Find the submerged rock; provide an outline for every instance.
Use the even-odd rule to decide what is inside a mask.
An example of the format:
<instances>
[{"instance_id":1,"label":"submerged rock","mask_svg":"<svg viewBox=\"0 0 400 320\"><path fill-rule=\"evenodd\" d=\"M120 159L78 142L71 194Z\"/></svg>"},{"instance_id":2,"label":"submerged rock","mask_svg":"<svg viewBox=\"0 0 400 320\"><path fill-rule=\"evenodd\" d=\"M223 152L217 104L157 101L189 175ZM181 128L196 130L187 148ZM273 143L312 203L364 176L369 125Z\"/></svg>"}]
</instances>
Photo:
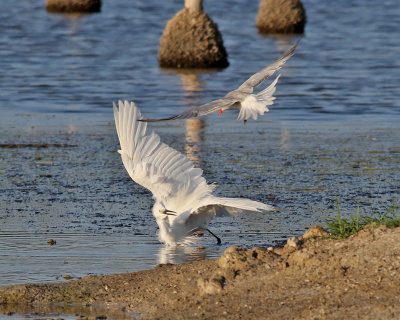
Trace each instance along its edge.
<instances>
[{"instance_id":1,"label":"submerged rock","mask_svg":"<svg viewBox=\"0 0 400 320\"><path fill-rule=\"evenodd\" d=\"M159 63L161 67L194 68L223 67L228 66L227 54L223 44L222 36L219 31L217 25L201 10L190 10L186 8L180 11L168 22L161 38L158 56Z\"/></svg>"},{"instance_id":2,"label":"submerged rock","mask_svg":"<svg viewBox=\"0 0 400 320\"><path fill-rule=\"evenodd\" d=\"M305 10L300 0L261 0L258 13L256 17L256 26L261 33L303 33L306 21L306 15Z\"/></svg>"},{"instance_id":3,"label":"submerged rock","mask_svg":"<svg viewBox=\"0 0 400 320\"><path fill-rule=\"evenodd\" d=\"M100 12L101 8L101 0L46 0L46 9L48 12L71 13L81 13Z\"/></svg>"}]
</instances>

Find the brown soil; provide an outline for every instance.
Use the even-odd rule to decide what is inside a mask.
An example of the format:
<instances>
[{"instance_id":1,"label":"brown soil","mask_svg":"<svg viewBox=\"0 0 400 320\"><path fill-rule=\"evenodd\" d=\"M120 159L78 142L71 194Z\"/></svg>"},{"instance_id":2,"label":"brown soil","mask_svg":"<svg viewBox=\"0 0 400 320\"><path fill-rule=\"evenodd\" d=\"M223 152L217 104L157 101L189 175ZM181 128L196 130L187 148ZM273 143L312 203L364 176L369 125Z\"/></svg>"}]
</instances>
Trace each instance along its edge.
<instances>
[{"instance_id":1,"label":"brown soil","mask_svg":"<svg viewBox=\"0 0 400 320\"><path fill-rule=\"evenodd\" d=\"M256 17L256 26L261 33L303 33L306 20L306 15L305 10L300 0L261 0L258 13Z\"/></svg>"},{"instance_id":2,"label":"brown soil","mask_svg":"<svg viewBox=\"0 0 400 320\"><path fill-rule=\"evenodd\" d=\"M201 68L216 67L220 68L228 66L227 54L223 44L222 36L219 31L217 25L202 11L196 11L192 12L185 8L177 13L167 24L160 42L160 48L158 56L160 66L165 67L188 68Z\"/></svg>"},{"instance_id":3,"label":"brown soil","mask_svg":"<svg viewBox=\"0 0 400 320\"><path fill-rule=\"evenodd\" d=\"M390 229L383 227L368 226L356 235L344 240L334 240L323 237L327 234L318 227L311 228L303 237L289 239L284 248L256 248L249 250L236 247L228 248L219 259L194 262L181 265L159 265L152 270L133 273L104 276L90 276L64 283L19 285L0 288L0 305L7 306L7 310L12 310L14 303L26 304L73 303L118 305L128 311L141 314L143 319L388 319L397 318L400 313L400 228Z\"/></svg>"}]
</instances>

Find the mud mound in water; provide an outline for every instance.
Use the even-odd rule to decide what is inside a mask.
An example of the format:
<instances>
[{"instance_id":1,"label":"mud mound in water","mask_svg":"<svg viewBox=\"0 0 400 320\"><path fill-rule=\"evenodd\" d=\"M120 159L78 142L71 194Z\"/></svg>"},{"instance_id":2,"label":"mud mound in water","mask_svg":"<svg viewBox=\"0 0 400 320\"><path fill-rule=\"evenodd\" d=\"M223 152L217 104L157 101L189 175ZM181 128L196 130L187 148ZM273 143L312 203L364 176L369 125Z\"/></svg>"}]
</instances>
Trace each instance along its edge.
<instances>
[{"instance_id":1,"label":"mud mound in water","mask_svg":"<svg viewBox=\"0 0 400 320\"><path fill-rule=\"evenodd\" d=\"M100 12L101 8L101 0L46 0L46 11L54 13L81 13Z\"/></svg>"},{"instance_id":2,"label":"mud mound in water","mask_svg":"<svg viewBox=\"0 0 400 320\"><path fill-rule=\"evenodd\" d=\"M216 24L202 11L196 11L192 12L187 9L183 9L176 14L167 24L160 42L160 48L158 56L160 66L165 67L188 68L206 68L211 67L220 68L228 66L227 54L223 44L222 37Z\"/></svg>"},{"instance_id":3,"label":"mud mound in water","mask_svg":"<svg viewBox=\"0 0 400 320\"><path fill-rule=\"evenodd\" d=\"M305 10L300 0L261 0L258 13L256 17L256 26L261 33L274 34L303 33L306 22L306 15Z\"/></svg>"}]
</instances>

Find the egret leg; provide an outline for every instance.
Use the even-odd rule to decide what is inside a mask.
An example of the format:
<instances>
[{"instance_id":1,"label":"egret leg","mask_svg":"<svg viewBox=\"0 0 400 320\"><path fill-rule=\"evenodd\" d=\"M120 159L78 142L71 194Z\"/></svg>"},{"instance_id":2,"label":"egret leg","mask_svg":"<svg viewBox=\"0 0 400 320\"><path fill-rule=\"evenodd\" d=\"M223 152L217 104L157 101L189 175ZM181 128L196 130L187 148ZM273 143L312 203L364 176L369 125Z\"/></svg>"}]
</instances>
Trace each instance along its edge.
<instances>
[{"instance_id":1,"label":"egret leg","mask_svg":"<svg viewBox=\"0 0 400 320\"><path fill-rule=\"evenodd\" d=\"M221 244L221 239L217 236L211 231L208 229L206 229L209 233L217 239L217 244Z\"/></svg>"}]
</instances>

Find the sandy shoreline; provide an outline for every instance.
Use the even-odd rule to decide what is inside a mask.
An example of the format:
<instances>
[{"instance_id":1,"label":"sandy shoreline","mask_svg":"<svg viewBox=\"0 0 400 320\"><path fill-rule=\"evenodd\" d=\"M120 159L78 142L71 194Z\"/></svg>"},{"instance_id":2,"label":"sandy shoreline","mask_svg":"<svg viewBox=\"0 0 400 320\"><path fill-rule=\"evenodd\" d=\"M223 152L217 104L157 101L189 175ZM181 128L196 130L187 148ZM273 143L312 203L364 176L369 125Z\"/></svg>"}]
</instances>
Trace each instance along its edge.
<instances>
[{"instance_id":1,"label":"sandy shoreline","mask_svg":"<svg viewBox=\"0 0 400 320\"><path fill-rule=\"evenodd\" d=\"M103 276L90 276L64 283L15 285L0 288L0 303L3 311L12 312L15 303L22 305L42 305L66 303L89 305L102 304L119 307L113 309L142 315L142 319L266 319L391 319L400 313L399 301L400 297L400 228L390 229L385 227L367 228L347 239L339 240L312 237L321 233L320 229L312 228L303 237L289 239L284 248L267 249L263 248L245 249L230 246L219 259L192 262L180 265L161 264L151 270Z\"/></svg>"}]
</instances>

